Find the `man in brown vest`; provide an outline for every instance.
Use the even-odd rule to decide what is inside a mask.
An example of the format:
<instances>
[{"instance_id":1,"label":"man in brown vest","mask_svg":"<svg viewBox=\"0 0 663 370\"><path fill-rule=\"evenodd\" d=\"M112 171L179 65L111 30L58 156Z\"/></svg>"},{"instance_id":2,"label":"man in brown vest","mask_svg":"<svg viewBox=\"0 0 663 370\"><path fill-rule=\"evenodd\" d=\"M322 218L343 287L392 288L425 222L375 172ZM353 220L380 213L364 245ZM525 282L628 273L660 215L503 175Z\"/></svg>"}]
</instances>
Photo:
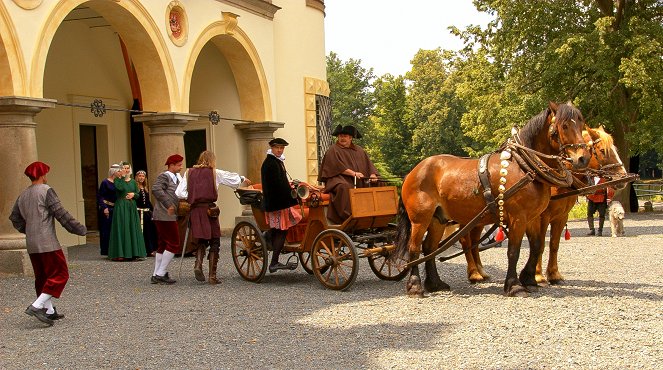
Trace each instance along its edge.
<instances>
[{"instance_id":1,"label":"man in brown vest","mask_svg":"<svg viewBox=\"0 0 663 370\"><path fill-rule=\"evenodd\" d=\"M243 183L250 184L249 180L239 174L217 169L214 152L205 151L200 154L197 164L192 168L188 169L176 191L176 195L181 199L186 199L190 206L190 235L197 240L196 260L194 270L196 281L206 281L202 268L203 259L208 245L210 249L208 255L209 265L209 284L218 284L216 273L219 254L221 232L218 218L221 210L215 204L218 198L217 189L219 185L225 185L235 189Z\"/></svg>"}]
</instances>

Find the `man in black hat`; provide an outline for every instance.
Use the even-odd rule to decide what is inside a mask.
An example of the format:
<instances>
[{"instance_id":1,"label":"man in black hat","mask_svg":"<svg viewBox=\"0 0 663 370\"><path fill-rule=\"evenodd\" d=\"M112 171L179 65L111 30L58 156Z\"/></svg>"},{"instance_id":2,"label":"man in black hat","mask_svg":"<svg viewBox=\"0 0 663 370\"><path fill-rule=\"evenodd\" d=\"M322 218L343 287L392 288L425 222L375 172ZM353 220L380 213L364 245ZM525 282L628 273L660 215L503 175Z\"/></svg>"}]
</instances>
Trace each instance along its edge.
<instances>
[{"instance_id":1,"label":"man in black hat","mask_svg":"<svg viewBox=\"0 0 663 370\"><path fill-rule=\"evenodd\" d=\"M331 205L328 210L327 216L331 222L342 224L351 214L350 199L348 190L359 185L367 178L371 181L376 181L378 172L366 153L361 147L353 143L353 139L358 139L362 137L358 130L352 125L343 126L338 124L332 135L337 137L337 142L329 148L323 159L319 170L318 181L325 183L324 192L332 195Z\"/></svg>"}]
</instances>

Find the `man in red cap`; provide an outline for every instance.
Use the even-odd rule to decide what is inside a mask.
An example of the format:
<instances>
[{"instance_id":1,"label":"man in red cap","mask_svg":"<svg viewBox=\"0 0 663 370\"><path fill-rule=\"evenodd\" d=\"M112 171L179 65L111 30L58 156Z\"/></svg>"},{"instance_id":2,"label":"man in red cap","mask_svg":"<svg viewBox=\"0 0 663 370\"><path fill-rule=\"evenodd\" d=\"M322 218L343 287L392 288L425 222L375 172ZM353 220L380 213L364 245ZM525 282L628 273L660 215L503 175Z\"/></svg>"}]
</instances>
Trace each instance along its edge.
<instances>
[{"instance_id":1,"label":"man in red cap","mask_svg":"<svg viewBox=\"0 0 663 370\"><path fill-rule=\"evenodd\" d=\"M175 280L170 278L167 269L169 264L176 254L180 252L180 242L179 231L176 212L179 201L175 193L177 186L182 180L180 173L183 163L184 158L178 154L173 154L167 158L165 165L168 169L159 175L152 187L152 193L156 200L153 213L153 220L157 230L157 250L155 256L155 265L153 274L151 278L151 283L156 284L172 284L176 282Z\"/></svg>"},{"instance_id":2,"label":"man in red cap","mask_svg":"<svg viewBox=\"0 0 663 370\"><path fill-rule=\"evenodd\" d=\"M50 326L57 320L61 319L65 315L58 314L52 302L52 297L59 298L69 278L67 263L55 231L54 218L68 231L81 236L86 236L87 228L71 216L62 206L57 194L47 183L46 175L51 168L43 162L34 162L28 166L24 172L32 181L32 185L22 192L15 203L10 218L13 225L18 231L26 235L26 245L34 271L37 299L25 310L26 314L33 316Z\"/></svg>"}]
</instances>

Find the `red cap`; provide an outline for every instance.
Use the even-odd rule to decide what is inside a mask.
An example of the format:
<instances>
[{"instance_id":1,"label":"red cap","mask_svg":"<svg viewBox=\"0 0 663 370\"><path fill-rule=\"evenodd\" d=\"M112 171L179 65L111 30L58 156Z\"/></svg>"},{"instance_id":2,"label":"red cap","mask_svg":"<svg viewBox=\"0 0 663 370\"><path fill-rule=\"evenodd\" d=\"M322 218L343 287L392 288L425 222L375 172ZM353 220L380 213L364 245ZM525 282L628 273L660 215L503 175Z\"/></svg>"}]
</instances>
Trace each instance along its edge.
<instances>
[{"instance_id":1,"label":"red cap","mask_svg":"<svg viewBox=\"0 0 663 370\"><path fill-rule=\"evenodd\" d=\"M183 161L184 159L181 155L177 154L172 154L174 155L169 156L165 164L167 166L169 165L178 163Z\"/></svg>"},{"instance_id":2,"label":"red cap","mask_svg":"<svg viewBox=\"0 0 663 370\"><path fill-rule=\"evenodd\" d=\"M46 174L50 171L50 167L46 164L39 161L37 161L32 163L25 169L24 174L30 178L31 180L35 180L42 176Z\"/></svg>"}]
</instances>

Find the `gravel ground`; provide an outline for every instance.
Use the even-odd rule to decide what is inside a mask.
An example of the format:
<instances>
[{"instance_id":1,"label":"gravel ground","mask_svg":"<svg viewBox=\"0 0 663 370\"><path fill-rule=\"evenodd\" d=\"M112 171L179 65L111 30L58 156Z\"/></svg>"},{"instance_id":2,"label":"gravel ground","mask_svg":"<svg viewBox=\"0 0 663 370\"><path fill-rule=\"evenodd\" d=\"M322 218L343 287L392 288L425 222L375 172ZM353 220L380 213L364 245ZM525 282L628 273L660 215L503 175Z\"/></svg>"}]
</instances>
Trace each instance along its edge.
<instances>
[{"instance_id":1,"label":"gravel ground","mask_svg":"<svg viewBox=\"0 0 663 370\"><path fill-rule=\"evenodd\" d=\"M308 369L351 368L587 369L663 368L663 275L661 271L663 256L663 213L627 214L625 238L587 237L585 221L570 221L571 240L561 242L560 269L566 280L562 286L541 287L528 298L507 298L501 294L506 267L506 248L495 248L481 253L485 268L493 278L491 282L472 285L466 281L464 257L437 264L443 278L453 289L421 300L404 297L404 282L382 282L370 271L367 261L361 259L358 279L348 292L328 291L301 269L268 275L260 285L241 280L229 257L229 239L223 239L220 273L222 284L213 287L193 280L193 258L185 258L184 277L173 286L150 285L153 259L136 262L109 262L98 257L98 246L90 245L69 248L70 279L62 298L55 303L66 318L48 327L22 313L34 297L32 278L0 278L0 369L41 369L116 368L129 369L304 368ZM171 265L171 275L176 278L180 260ZM521 261L525 260L529 250L522 248Z\"/></svg>"}]
</instances>

